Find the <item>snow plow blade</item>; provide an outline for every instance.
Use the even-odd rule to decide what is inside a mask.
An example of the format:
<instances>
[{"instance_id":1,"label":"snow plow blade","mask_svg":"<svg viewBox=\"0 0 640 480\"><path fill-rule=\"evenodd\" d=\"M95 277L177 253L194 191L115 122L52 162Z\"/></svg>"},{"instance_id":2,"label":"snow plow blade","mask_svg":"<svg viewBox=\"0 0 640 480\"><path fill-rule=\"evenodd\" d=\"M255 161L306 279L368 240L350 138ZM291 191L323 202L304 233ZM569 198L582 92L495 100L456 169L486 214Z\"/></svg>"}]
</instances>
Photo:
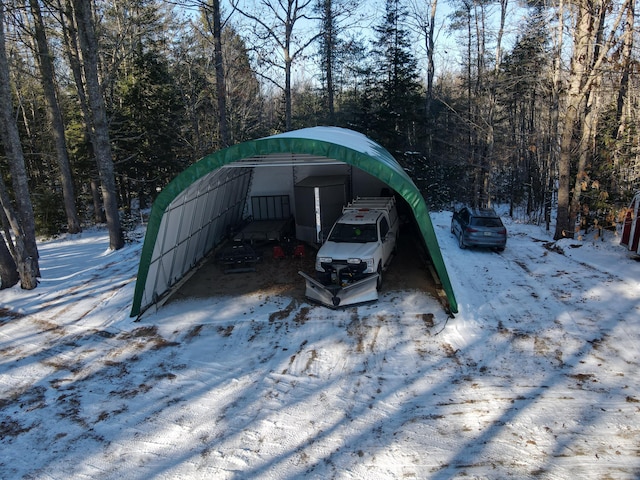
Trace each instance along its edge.
<instances>
[{"instance_id":1,"label":"snow plow blade","mask_svg":"<svg viewBox=\"0 0 640 480\"><path fill-rule=\"evenodd\" d=\"M378 299L377 282L378 274L373 274L365 278L344 287L336 285L324 285L304 272L300 271L298 273L305 279L306 283L305 296L311 300L332 308L374 301Z\"/></svg>"}]
</instances>

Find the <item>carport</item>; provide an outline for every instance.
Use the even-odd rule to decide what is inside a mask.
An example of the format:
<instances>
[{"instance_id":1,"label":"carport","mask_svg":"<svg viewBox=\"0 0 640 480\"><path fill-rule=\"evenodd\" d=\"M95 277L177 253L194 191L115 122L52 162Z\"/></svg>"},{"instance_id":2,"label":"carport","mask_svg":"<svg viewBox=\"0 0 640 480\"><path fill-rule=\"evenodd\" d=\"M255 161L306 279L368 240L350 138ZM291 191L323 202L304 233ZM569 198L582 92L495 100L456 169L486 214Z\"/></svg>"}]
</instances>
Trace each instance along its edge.
<instances>
[{"instance_id":1,"label":"carport","mask_svg":"<svg viewBox=\"0 0 640 480\"><path fill-rule=\"evenodd\" d=\"M297 239L312 243L320 243L326 230L338 215L340 206L355 197L394 193L403 200L420 234L433 277L442 293L439 297L448 313L457 313L457 304L424 199L410 177L385 149L362 134L346 129L334 127L313 127L272 136L239 144L206 156L180 174L159 194L152 207L140 260L131 313L132 318L137 316L170 294L175 286L206 257L231 236L239 234L240 226L262 221L270 227L262 231L267 238L278 237L278 222L294 222Z\"/></svg>"}]
</instances>

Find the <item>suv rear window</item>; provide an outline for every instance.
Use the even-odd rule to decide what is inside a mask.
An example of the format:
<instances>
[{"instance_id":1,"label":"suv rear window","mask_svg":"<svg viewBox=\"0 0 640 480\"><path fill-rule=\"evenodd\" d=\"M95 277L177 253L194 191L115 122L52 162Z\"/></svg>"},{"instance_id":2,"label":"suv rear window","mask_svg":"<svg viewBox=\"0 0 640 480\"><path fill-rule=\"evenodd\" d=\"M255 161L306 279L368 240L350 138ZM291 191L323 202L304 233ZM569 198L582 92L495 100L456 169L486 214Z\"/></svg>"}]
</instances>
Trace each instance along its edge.
<instances>
[{"instance_id":1,"label":"suv rear window","mask_svg":"<svg viewBox=\"0 0 640 480\"><path fill-rule=\"evenodd\" d=\"M502 227L503 225L500 218L494 217L474 217L471 221L471 226L484 227Z\"/></svg>"}]
</instances>

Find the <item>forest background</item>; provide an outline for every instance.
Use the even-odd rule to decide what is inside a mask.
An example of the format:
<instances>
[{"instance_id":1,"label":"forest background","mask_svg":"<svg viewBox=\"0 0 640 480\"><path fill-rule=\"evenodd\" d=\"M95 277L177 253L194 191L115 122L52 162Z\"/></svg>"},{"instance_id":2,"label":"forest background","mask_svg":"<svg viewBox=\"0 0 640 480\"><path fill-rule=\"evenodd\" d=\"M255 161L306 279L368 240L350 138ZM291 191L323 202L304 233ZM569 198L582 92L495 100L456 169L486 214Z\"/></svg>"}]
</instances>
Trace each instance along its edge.
<instances>
[{"instance_id":1,"label":"forest background","mask_svg":"<svg viewBox=\"0 0 640 480\"><path fill-rule=\"evenodd\" d=\"M308 126L333 125L356 129L388 149L412 177L432 209L463 202L483 207L495 203L526 206L529 219L555 229L554 238L572 237L587 228L613 228L640 182L638 115L638 93L635 0L446 0L382 0L378 3L343 0L0 0L0 198L4 233L0 245L0 278L2 289L20 282L23 288L36 288L39 271L36 237L79 232L86 224L107 223L111 249L122 248L128 226L174 176L208 153L244 141Z\"/></svg>"}]
</instances>

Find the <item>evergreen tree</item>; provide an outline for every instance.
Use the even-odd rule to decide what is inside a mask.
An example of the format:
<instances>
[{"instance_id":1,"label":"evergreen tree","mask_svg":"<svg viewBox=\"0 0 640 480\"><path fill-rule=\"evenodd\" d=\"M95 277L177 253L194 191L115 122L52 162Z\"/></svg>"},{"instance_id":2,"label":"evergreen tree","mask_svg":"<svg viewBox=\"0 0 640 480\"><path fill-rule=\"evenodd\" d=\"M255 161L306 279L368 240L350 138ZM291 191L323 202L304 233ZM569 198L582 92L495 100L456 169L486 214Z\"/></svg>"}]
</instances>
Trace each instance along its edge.
<instances>
[{"instance_id":1,"label":"evergreen tree","mask_svg":"<svg viewBox=\"0 0 640 480\"><path fill-rule=\"evenodd\" d=\"M340 23L345 18L349 19L354 13L358 5L354 0L318 0L315 8L318 14L320 25L319 48L318 52L320 63L320 74L322 82L322 98L325 110L326 124L336 124L336 104L335 97L339 82L338 73L347 51L348 45L342 37L343 31Z\"/></svg>"},{"instance_id":2,"label":"evergreen tree","mask_svg":"<svg viewBox=\"0 0 640 480\"><path fill-rule=\"evenodd\" d=\"M264 136L269 132L264 124L264 101L261 91L260 84L250 63L248 48L243 40L227 21L222 31L221 45L222 49L222 63L225 79L224 102L218 101L217 75L214 60L214 40L208 27L207 10L203 10L198 20L191 32L185 32L176 45L172 70L175 83L185 108L181 134L190 150L184 153L189 158L199 158L222 147L224 143L219 135L218 110L223 103L225 108L228 132L228 143L233 144Z\"/></svg>"},{"instance_id":3,"label":"evergreen tree","mask_svg":"<svg viewBox=\"0 0 640 480\"><path fill-rule=\"evenodd\" d=\"M509 198L514 202L526 201L528 213L543 206L548 189L550 169L549 160L549 142L545 140L546 127L542 123L551 100L548 86L549 60L548 44L549 40L544 13L540 7L534 7L528 19L522 35L518 37L512 50L505 58L501 65L500 79L497 86L499 102L504 109L509 132L500 144L511 144L510 163L506 169L507 177L505 184L509 186Z\"/></svg>"},{"instance_id":4,"label":"evergreen tree","mask_svg":"<svg viewBox=\"0 0 640 480\"><path fill-rule=\"evenodd\" d=\"M227 80L226 96L227 114L230 132L230 142L234 144L254 139L268 134L269 126L265 124L265 117L263 113L265 100L261 91L261 87L255 72L251 66L247 45L240 35L229 26L223 30L222 38L223 46L223 63Z\"/></svg>"},{"instance_id":5,"label":"evergreen tree","mask_svg":"<svg viewBox=\"0 0 640 480\"><path fill-rule=\"evenodd\" d=\"M114 155L117 163L121 162L118 172L121 176L121 197L128 197L130 190L135 190L143 208L147 199L155 194L156 188L164 185L185 168L186 164L176 160L180 144L179 129L175 127L181 123L184 109L165 59L156 51L150 50L145 52L140 49L136 54L127 75L122 77L116 86L116 97L120 100L113 114Z\"/></svg>"},{"instance_id":6,"label":"evergreen tree","mask_svg":"<svg viewBox=\"0 0 640 480\"><path fill-rule=\"evenodd\" d=\"M377 95L373 121L376 140L392 151L402 151L416 146L416 123L419 119L419 107L421 103L421 87L418 80L417 60L411 52L409 33L405 28L407 12L400 0L387 0L384 19L381 24L374 28L377 37L374 43L374 57L376 61L372 71L376 75Z\"/></svg>"}]
</instances>

